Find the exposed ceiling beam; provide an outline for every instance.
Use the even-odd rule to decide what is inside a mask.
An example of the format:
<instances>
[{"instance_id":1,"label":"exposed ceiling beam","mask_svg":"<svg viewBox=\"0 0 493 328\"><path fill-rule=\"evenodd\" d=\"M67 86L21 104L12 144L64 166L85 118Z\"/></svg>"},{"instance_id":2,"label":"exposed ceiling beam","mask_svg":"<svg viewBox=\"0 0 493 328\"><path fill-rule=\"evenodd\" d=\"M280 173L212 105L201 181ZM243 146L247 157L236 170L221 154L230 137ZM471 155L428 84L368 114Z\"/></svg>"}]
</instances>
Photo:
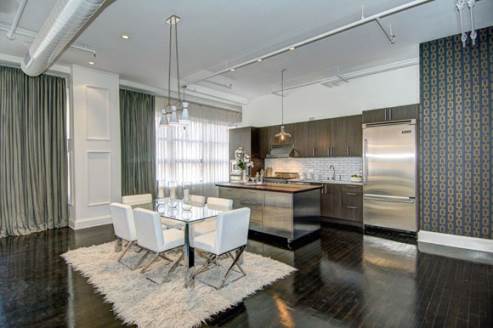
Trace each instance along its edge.
<instances>
[{"instance_id":1,"label":"exposed ceiling beam","mask_svg":"<svg viewBox=\"0 0 493 328\"><path fill-rule=\"evenodd\" d=\"M342 82L348 83L353 79L359 78L375 74L381 73L406 67L419 65L419 59L417 58L410 59L394 62L388 64L380 65L359 70L345 73L337 73L332 76L321 79L314 80L290 86L283 89L286 91L301 88L316 84L320 84L327 87L332 87L336 86ZM280 96L280 90L274 90L272 94Z\"/></svg>"},{"instance_id":2,"label":"exposed ceiling beam","mask_svg":"<svg viewBox=\"0 0 493 328\"><path fill-rule=\"evenodd\" d=\"M250 59L234 65L232 65L189 83L192 84L218 76L261 61L296 49L310 44L340 33L371 22L380 20L382 18L410 9L425 4L434 0L415 0L372 15L367 17L362 16L359 20L353 22L328 31L278 49Z\"/></svg>"},{"instance_id":3,"label":"exposed ceiling beam","mask_svg":"<svg viewBox=\"0 0 493 328\"><path fill-rule=\"evenodd\" d=\"M34 40L37 34L36 32L19 27L17 27L14 33L15 35L19 35L25 37L29 39ZM86 45L74 43L70 45L71 48L79 50L85 52L87 52L94 56L96 55L96 50ZM8 33L10 31L10 27L4 23L0 22L0 31L4 31Z\"/></svg>"},{"instance_id":4,"label":"exposed ceiling beam","mask_svg":"<svg viewBox=\"0 0 493 328\"><path fill-rule=\"evenodd\" d=\"M6 35L8 39L12 40L15 38L14 35L18 26L18 24L26 6L27 2L27 0L21 0L19 3L18 8L15 15L11 25L10 29L8 30Z\"/></svg>"}]
</instances>

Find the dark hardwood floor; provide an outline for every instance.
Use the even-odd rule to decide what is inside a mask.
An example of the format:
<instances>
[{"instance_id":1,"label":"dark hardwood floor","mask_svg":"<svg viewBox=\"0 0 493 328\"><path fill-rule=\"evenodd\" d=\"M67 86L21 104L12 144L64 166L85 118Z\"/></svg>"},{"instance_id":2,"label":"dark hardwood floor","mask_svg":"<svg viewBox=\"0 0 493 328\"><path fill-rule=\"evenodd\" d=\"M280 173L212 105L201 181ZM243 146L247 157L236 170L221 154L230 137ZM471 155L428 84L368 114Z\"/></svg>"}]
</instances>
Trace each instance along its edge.
<instances>
[{"instance_id":1,"label":"dark hardwood floor","mask_svg":"<svg viewBox=\"0 0 493 328\"><path fill-rule=\"evenodd\" d=\"M299 271L248 298L235 308L214 318L209 326L238 327L471 327L493 327L493 266L420 253L415 245L330 227L323 227L320 239L294 251L279 248L255 241L249 241L249 251L265 255L295 266ZM123 325L114 315L110 306L87 282L79 273L70 269L59 255L70 249L106 242L114 239L111 227L105 226L75 232L69 229L60 229L20 237L0 239L0 327L118 327Z\"/></svg>"}]
</instances>

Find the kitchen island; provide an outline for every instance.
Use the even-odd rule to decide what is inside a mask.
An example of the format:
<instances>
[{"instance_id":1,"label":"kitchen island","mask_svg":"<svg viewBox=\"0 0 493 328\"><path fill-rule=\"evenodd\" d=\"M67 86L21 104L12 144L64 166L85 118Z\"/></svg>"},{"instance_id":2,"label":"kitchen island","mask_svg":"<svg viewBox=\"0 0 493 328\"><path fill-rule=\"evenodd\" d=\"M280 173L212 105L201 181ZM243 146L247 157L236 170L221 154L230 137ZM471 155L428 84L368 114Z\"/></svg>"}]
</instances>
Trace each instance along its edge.
<instances>
[{"instance_id":1,"label":"kitchen island","mask_svg":"<svg viewBox=\"0 0 493 328\"><path fill-rule=\"evenodd\" d=\"M305 236L318 232L320 228L320 193L321 185L294 184L268 184L218 183L220 197L232 199L234 208L249 207L251 211L250 230L279 237L286 239L289 244Z\"/></svg>"}]
</instances>

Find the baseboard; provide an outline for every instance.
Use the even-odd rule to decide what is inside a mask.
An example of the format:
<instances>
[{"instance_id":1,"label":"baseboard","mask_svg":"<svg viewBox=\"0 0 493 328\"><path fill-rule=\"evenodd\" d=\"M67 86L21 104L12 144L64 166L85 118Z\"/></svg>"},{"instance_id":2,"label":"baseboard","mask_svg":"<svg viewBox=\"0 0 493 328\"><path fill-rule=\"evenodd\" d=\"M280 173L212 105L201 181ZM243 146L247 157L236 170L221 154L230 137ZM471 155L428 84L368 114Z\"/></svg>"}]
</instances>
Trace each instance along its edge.
<instances>
[{"instance_id":1,"label":"baseboard","mask_svg":"<svg viewBox=\"0 0 493 328\"><path fill-rule=\"evenodd\" d=\"M112 222L112 218L109 214L108 216L104 216L96 217L91 218L77 219L69 225L73 230L77 230L89 228L102 225L111 224Z\"/></svg>"},{"instance_id":2,"label":"baseboard","mask_svg":"<svg viewBox=\"0 0 493 328\"><path fill-rule=\"evenodd\" d=\"M471 237L456 235L426 231L418 231L418 243L421 242L452 247L493 253L493 240L480 238Z\"/></svg>"}]
</instances>

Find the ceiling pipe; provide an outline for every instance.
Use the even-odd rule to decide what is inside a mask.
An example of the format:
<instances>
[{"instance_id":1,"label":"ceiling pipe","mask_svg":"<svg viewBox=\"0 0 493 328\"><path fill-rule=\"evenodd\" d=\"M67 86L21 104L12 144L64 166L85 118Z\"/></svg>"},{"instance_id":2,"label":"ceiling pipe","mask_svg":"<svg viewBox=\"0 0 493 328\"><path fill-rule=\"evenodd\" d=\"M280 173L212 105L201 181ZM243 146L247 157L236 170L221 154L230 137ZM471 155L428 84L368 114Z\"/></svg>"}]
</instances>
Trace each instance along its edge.
<instances>
[{"instance_id":1,"label":"ceiling pipe","mask_svg":"<svg viewBox=\"0 0 493 328\"><path fill-rule=\"evenodd\" d=\"M15 39L14 35L18 26L20 19L22 16L26 6L27 2L27 0L21 0L21 2L20 2L17 10L10 28L6 35L7 38L11 40Z\"/></svg>"},{"instance_id":2,"label":"ceiling pipe","mask_svg":"<svg viewBox=\"0 0 493 328\"><path fill-rule=\"evenodd\" d=\"M362 16L359 20L353 22L331 30L306 39L296 43L294 43L279 49L245 61L235 65L230 66L197 80L190 82L190 84L194 84L204 80L206 80L225 73L234 71L242 67L262 61L268 58L273 57L286 52L294 50L337 34L374 21L381 20L379 19L425 4L434 0L415 0L402 5L400 5L395 7L378 13L367 17Z\"/></svg>"},{"instance_id":3,"label":"ceiling pipe","mask_svg":"<svg viewBox=\"0 0 493 328\"><path fill-rule=\"evenodd\" d=\"M107 0L58 0L37 35L32 44L21 65L21 69L28 75L33 76L39 75L47 70L82 31L87 25L97 14Z\"/></svg>"}]
</instances>

